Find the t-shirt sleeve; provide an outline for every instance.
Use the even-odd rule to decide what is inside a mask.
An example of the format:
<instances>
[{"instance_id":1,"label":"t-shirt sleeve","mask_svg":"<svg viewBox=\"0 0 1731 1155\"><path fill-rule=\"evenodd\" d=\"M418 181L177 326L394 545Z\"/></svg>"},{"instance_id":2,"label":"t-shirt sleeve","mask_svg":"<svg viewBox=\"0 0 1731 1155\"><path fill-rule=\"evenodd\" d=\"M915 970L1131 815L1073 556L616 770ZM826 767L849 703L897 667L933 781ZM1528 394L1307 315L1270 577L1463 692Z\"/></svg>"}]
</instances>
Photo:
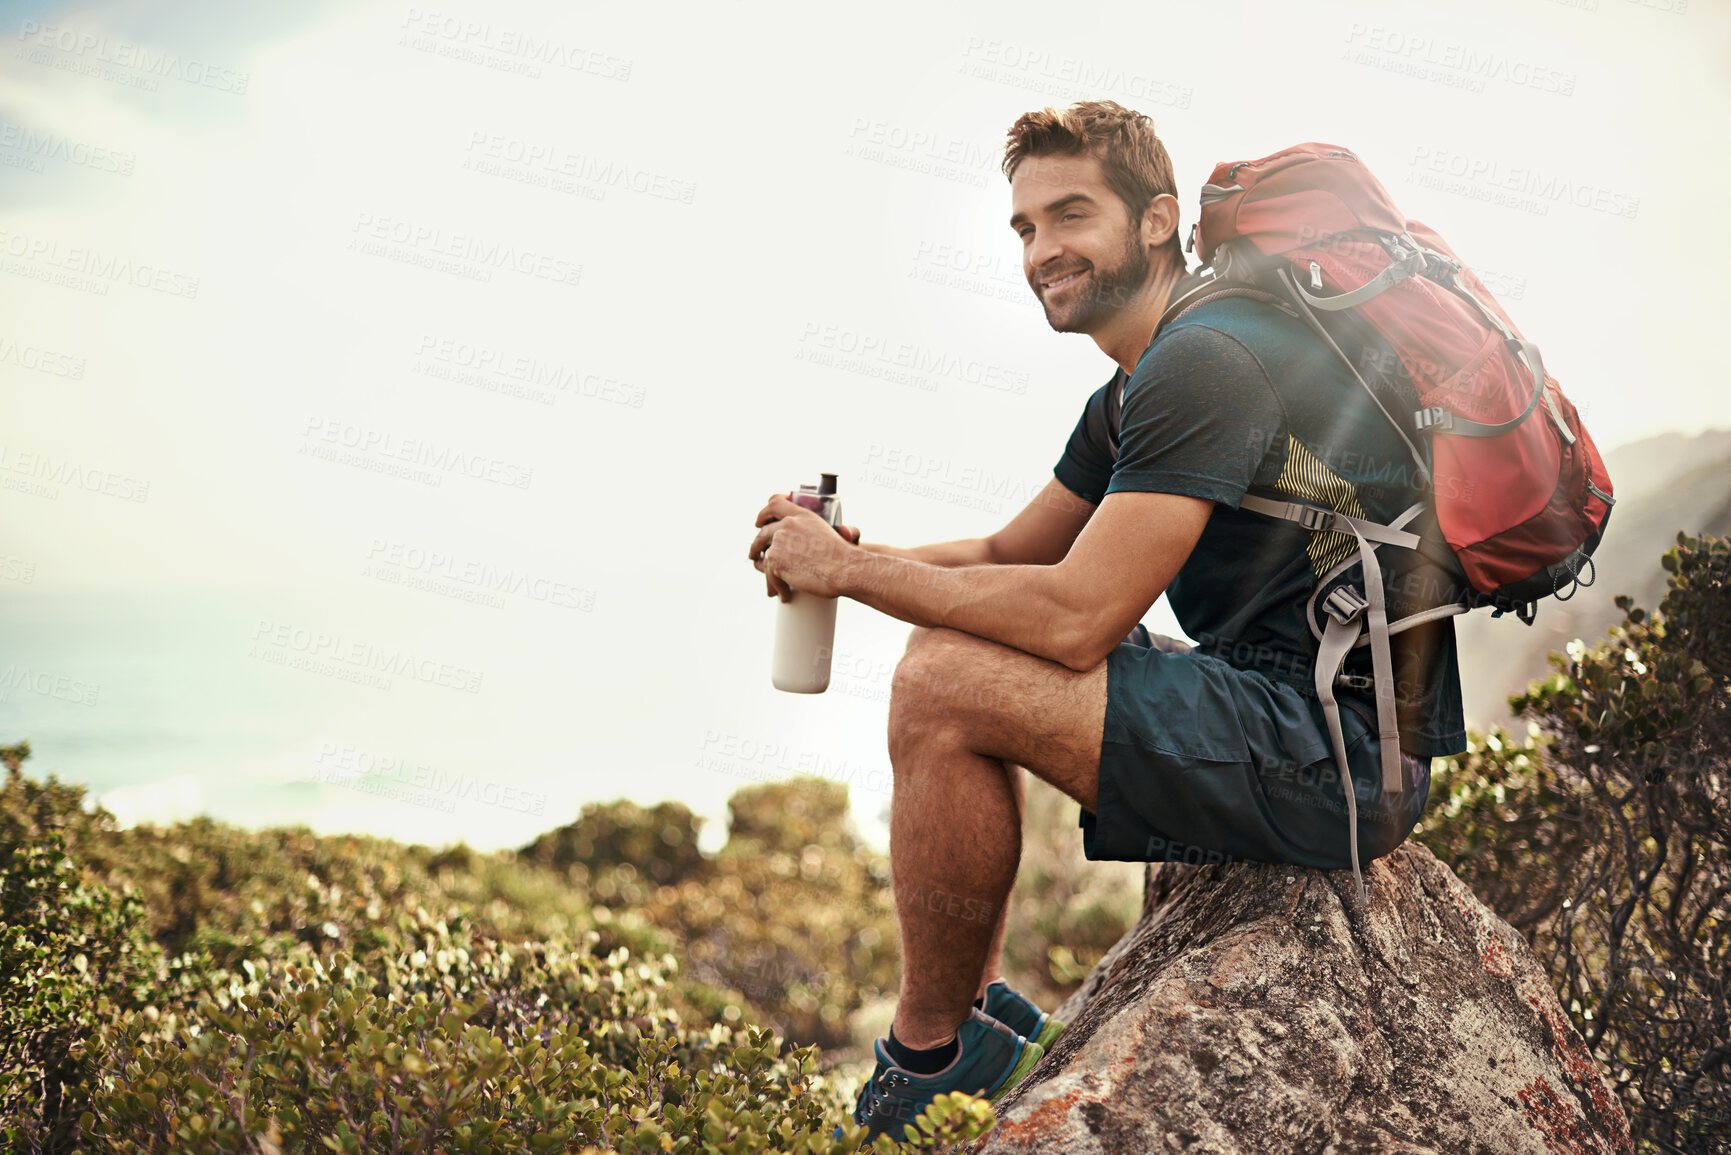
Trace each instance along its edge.
<instances>
[{"instance_id":1,"label":"t-shirt sleeve","mask_svg":"<svg viewBox=\"0 0 1731 1155\"><path fill-rule=\"evenodd\" d=\"M1115 373L1113 378L1090 397L1053 472L1057 480L1072 492L1091 504L1098 505L1106 493L1112 474L1114 462L1108 418L1108 392L1117 387L1119 377Z\"/></svg>"},{"instance_id":2,"label":"t-shirt sleeve","mask_svg":"<svg viewBox=\"0 0 1731 1155\"><path fill-rule=\"evenodd\" d=\"M1177 328L1151 348L1137 367L1124 396L1119 454L1105 493L1131 491L1175 493L1214 501L1236 509L1256 475L1266 450L1284 428L1282 409L1260 361L1236 338L1200 323Z\"/></svg>"}]
</instances>

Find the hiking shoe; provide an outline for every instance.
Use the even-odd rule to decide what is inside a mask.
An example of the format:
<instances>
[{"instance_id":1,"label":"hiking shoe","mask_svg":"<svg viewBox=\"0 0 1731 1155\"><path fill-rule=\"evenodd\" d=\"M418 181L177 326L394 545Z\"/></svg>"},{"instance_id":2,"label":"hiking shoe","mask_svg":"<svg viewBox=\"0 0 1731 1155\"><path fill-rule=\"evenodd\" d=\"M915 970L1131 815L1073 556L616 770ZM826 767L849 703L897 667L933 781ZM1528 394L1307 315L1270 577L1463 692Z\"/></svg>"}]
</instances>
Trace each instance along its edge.
<instances>
[{"instance_id":1,"label":"hiking shoe","mask_svg":"<svg viewBox=\"0 0 1731 1155\"><path fill-rule=\"evenodd\" d=\"M1039 1044L1048 1051L1066 1028L1065 1024L1045 1012L1002 980L996 980L987 986L984 1007L985 1013L1009 1026L1019 1034Z\"/></svg>"},{"instance_id":2,"label":"hiking shoe","mask_svg":"<svg viewBox=\"0 0 1731 1155\"><path fill-rule=\"evenodd\" d=\"M867 1142L883 1133L898 1141L905 1139L904 1128L941 1093L961 1091L995 1101L1021 1080L1043 1055L1045 1048L1021 1035L1003 1023L975 1008L957 1032L958 1053L948 1066L934 1074L920 1075L895 1065L881 1039L875 1041L876 1068L862 1088L852 1116L855 1122L869 1127Z\"/></svg>"}]
</instances>

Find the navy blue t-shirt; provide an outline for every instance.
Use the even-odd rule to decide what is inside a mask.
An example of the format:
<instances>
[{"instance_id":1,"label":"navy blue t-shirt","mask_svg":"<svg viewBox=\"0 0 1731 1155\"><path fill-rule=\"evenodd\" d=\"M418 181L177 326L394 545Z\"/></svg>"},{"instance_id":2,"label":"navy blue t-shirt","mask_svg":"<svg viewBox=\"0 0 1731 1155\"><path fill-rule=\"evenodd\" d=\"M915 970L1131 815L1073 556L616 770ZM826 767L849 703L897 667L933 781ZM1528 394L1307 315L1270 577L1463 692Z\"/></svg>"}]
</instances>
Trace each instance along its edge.
<instances>
[{"instance_id":1,"label":"navy blue t-shirt","mask_svg":"<svg viewBox=\"0 0 1731 1155\"><path fill-rule=\"evenodd\" d=\"M1319 579L1358 554L1350 534L1321 533L1239 508L1245 493L1304 501L1377 522L1389 522L1421 498L1408 448L1340 358L1297 319L1258 300L1235 297L1203 303L1171 323L1145 351L1126 385L1116 431L1110 419L1111 397L1125 379L1121 371L1091 397L1053 473L1068 489L1095 505L1113 491L1153 491L1200 497L1217 503L1203 535L1166 593L1179 623L1203 651L1314 696L1316 641L1305 610ZM1422 758L1456 753L1466 747L1453 621L1446 618L1397 633L1391 641L1403 749ZM1452 599L1461 579L1447 558L1386 545L1376 551L1385 575L1390 621ZM1341 688L1336 695L1373 718L1372 693ZM1368 648L1349 656L1347 673L1370 674ZM1354 563L1337 578L1362 586L1361 566Z\"/></svg>"}]
</instances>

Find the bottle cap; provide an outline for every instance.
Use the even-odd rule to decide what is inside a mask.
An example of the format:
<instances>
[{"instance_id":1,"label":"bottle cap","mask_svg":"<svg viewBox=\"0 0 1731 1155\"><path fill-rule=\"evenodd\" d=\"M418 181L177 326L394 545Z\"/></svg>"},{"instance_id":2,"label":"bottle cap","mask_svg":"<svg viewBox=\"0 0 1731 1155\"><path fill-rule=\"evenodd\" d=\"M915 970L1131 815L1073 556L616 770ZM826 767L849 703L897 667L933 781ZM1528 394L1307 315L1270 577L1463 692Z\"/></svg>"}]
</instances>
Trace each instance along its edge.
<instances>
[{"instance_id":1,"label":"bottle cap","mask_svg":"<svg viewBox=\"0 0 1731 1155\"><path fill-rule=\"evenodd\" d=\"M831 473L822 473L818 491L820 495L832 495L837 493L837 474Z\"/></svg>"}]
</instances>

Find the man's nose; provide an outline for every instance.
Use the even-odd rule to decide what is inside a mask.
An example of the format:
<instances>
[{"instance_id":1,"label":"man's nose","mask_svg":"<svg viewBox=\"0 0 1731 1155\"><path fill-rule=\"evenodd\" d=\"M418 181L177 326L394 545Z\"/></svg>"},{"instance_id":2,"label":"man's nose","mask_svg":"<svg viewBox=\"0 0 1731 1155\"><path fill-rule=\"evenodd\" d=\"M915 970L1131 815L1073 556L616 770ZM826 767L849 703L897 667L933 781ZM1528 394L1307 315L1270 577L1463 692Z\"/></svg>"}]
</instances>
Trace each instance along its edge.
<instances>
[{"instance_id":1,"label":"man's nose","mask_svg":"<svg viewBox=\"0 0 1731 1155\"><path fill-rule=\"evenodd\" d=\"M1031 269L1037 271L1051 264L1063 255L1063 246L1048 233L1043 237L1038 234L1028 246L1026 257Z\"/></svg>"}]
</instances>

